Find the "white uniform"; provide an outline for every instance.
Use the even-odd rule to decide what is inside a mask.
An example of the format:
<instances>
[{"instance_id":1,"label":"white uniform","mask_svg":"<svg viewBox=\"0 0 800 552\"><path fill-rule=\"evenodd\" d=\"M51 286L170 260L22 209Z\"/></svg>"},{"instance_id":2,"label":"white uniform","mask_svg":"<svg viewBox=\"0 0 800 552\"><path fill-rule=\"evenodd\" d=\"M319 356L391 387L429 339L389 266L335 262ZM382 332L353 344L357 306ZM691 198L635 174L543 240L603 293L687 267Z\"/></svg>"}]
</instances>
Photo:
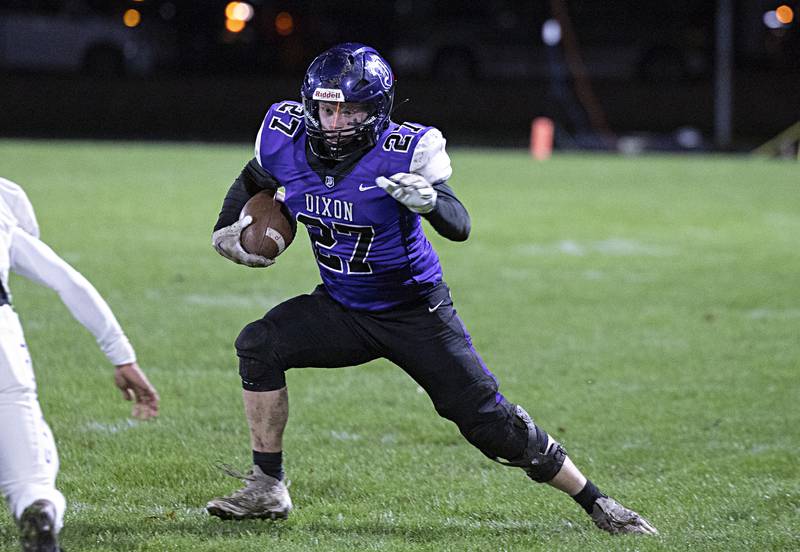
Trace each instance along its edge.
<instances>
[{"instance_id":1,"label":"white uniform","mask_svg":"<svg viewBox=\"0 0 800 552\"><path fill-rule=\"evenodd\" d=\"M25 508L38 499L49 499L56 508L56 526L61 529L66 500L54 486L59 464L53 435L44 419L37 399L35 378L20 322L10 303L0 306L0 489L6 497L16 519ZM9 270L55 290L74 317L95 336L101 349L115 366L136 361L134 351L110 309L94 287L78 272L38 239L39 230L33 208L23 190L13 182L0 177L0 283L10 298L8 282Z\"/></svg>"}]
</instances>

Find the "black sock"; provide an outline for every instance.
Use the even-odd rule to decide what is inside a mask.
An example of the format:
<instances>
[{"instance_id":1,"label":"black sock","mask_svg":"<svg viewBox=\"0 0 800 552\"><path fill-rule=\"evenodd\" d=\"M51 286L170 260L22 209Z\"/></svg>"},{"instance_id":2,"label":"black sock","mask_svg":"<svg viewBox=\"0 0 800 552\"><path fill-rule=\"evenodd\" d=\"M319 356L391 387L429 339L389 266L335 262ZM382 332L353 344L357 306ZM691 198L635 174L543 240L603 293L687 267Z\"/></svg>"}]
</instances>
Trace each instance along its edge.
<instances>
[{"instance_id":1,"label":"black sock","mask_svg":"<svg viewBox=\"0 0 800 552\"><path fill-rule=\"evenodd\" d=\"M599 498L606 497L588 478L586 483L582 490L572 497L588 514L592 513L594 502Z\"/></svg>"},{"instance_id":2,"label":"black sock","mask_svg":"<svg viewBox=\"0 0 800 552\"><path fill-rule=\"evenodd\" d=\"M284 474L282 463L282 452L261 452L253 450L253 461L265 474L273 477L279 480L283 480Z\"/></svg>"}]
</instances>

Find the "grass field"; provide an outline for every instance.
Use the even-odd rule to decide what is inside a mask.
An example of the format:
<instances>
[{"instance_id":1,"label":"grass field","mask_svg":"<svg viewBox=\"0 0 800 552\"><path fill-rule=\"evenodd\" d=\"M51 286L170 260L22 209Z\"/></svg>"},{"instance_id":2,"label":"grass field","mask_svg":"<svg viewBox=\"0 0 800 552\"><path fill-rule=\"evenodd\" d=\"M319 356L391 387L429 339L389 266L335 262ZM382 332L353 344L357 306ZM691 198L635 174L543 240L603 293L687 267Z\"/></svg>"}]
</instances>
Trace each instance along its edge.
<instances>
[{"instance_id":1,"label":"grass field","mask_svg":"<svg viewBox=\"0 0 800 552\"><path fill-rule=\"evenodd\" d=\"M288 376L292 406L284 453L296 510L287 522L223 522L204 515L204 502L239 486L213 466L220 461L246 468L251 460L232 342L241 327L281 300L312 289L319 278L304 234L269 271L247 269L225 261L210 248L210 231L227 187L251 154L250 146L0 141L0 174L23 184L37 208L44 240L92 280L111 305L138 351L139 360L162 395L162 414L154 423L134 423L112 384L111 369L86 330L76 323L54 293L14 276L10 282L36 367L42 405L60 447L60 487L70 503L62 542L67 551L462 550L797 550L800 546L800 168L798 164L723 157L642 157L564 155L536 164L521 152L455 150L453 185L472 214L474 230L468 243L456 244L434 237L459 312L508 399L525 405L539 424L560 438L575 461L601 488L647 516L662 532L655 538L613 537L597 531L572 501L549 487L532 484L520 471L497 467L464 442L453 425L437 417L427 397L398 369L384 360L354 369L291 371ZM0 549L16 551L16 534L10 515L0 513Z\"/></svg>"}]
</instances>

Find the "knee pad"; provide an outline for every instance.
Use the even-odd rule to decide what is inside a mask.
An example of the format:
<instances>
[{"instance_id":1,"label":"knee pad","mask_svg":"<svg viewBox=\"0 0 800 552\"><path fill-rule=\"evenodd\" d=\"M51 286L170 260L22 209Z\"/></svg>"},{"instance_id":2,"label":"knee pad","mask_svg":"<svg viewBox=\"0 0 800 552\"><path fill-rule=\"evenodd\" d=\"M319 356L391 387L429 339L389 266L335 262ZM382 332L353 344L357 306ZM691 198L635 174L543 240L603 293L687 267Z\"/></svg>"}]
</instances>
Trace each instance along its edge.
<instances>
[{"instance_id":1,"label":"knee pad","mask_svg":"<svg viewBox=\"0 0 800 552\"><path fill-rule=\"evenodd\" d=\"M513 423L518 427L527 431L527 443L521 455L506 462L493 458L503 465L522 468L531 479L540 483L544 483L553 479L561 469L566 457L566 452L561 445L535 424L529 414L520 405L514 405Z\"/></svg>"},{"instance_id":2,"label":"knee pad","mask_svg":"<svg viewBox=\"0 0 800 552\"><path fill-rule=\"evenodd\" d=\"M236 340L235 345L239 359L239 372L244 390L261 392L280 389L286 386L284 369L275 352L272 341L272 333L267 322L262 319L247 325L240 333Z\"/></svg>"},{"instance_id":3,"label":"knee pad","mask_svg":"<svg viewBox=\"0 0 800 552\"><path fill-rule=\"evenodd\" d=\"M270 350L272 332L269 324L264 318L245 325L235 340L235 346L238 356L244 356L255 357L262 356Z\"/></svg>"}]
</instances>

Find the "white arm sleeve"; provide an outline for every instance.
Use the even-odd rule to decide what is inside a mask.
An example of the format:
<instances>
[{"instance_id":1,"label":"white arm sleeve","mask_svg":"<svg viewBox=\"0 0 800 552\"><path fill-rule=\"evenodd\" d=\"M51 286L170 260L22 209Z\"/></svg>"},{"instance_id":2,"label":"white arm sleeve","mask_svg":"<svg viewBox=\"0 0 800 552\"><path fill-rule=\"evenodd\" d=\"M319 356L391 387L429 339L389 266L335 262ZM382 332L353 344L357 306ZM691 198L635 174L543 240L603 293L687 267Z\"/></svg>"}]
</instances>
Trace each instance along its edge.
<instances>
[{"instance_id":1,"label":"white arm sleeve","mask_svg":"<svg viewBox=\"0 0 800 552\"><path fill-rule=\"evenodd\" d=\"M26 194L22 188L17 184L7 179L0 177L0 198L5 201L16 219L18 225L29 234L37 238L39 237L39 228L33 207Z\"/></svg>"},{"instance_id":2,"label":"white arm sleeve","mask_svg":"<svg viewBox=\"0 0 800 552\"><path fill-rule=\"evenodd\" d=\"M263 166L261 159L261 152L260 154L261 146L261 142L264 125L263 121L259 129L256 139L254 149L254 156L257 161L259 165Z\"/></svg>"},{"instance_id":3,"label":"white arm sleeve","mask_svg":"<svg viewBox=\"0 0 800 552\"><path fill-rule=\"evenodd\" d=\"M129 341L108 305L89 281L60 257L46 244L15 227L12 231L10 251L10 268L15 272L39 284L44 285L56 291L75 319L85 327L94 335L101 350L115 366L136 361L135 353Z\"/></svg>"},{"instance_id":4,"label":"white arm sleeve","mask_svg":"<svg viewBox=\"0 0 800 552\"><path fill-rule=\"evenodd\" d=\"M410 172L421 175L430 183L435 183L448 180L452 174L452 169L449 156L445 151L446 141L441 132L437 128L432 128L425 133L419 141L414 151L410 167Z\"/></svg>"}]
</instances>

